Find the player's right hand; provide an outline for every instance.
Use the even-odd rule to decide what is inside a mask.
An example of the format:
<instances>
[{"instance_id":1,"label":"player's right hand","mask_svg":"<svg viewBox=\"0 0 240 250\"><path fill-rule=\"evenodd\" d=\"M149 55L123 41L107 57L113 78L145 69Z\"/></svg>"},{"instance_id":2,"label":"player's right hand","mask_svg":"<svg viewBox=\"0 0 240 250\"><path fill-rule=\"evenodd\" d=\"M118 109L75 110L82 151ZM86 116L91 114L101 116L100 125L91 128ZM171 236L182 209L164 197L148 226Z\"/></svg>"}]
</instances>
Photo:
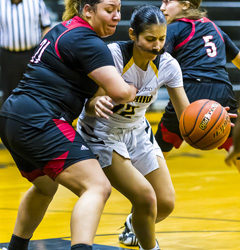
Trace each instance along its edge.
<instances>
[{"instance_id":1,"label":"player's right hand","mask_svg":"<svg viewBox=\"0 0 240 250\"><path fill-rule=\"evenodd\" d=\"M107 119L109 119L109 115L113 114L112 109L114 107L112 103L112 99L108 96L100 96L95 98L97 98L97 101L95 103L95 108L94 108L96 116L99 117Z\"/></svg>"},{"instance_id":2,"label":"player's right hand","mask_svg":"<svg viewBox=\"0 0 240 250\"><path fill-rule=\"evenodd\" d=\"M225 163L229 166L231 166L233 164L235 165L239 172L240 172L240 153L235 151L234 148L234 146L231 146L228 153L227 157L225 159Z\"/></svg>"}]
</instances>

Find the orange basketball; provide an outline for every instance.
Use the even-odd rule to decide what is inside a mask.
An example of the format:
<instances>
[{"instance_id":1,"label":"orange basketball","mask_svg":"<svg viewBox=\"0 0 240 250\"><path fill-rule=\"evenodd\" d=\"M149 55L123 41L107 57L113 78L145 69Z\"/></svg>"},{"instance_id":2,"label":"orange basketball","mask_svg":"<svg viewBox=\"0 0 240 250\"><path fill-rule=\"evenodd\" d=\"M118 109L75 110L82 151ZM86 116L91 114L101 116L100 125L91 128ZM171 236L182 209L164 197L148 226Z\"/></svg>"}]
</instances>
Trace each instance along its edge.
<instances>
[{"instance_id":1,"label":"orange basketball","mask_svg":"<svg viewBox=\"0 0 240 250\"><path fill-rule=\"evenodd\" d=\"M179 125L180 130L181 134L185 141L193 147L198 149L207 150L213 149L220 146L225 142L229 135L231 128L231 124L229 116L227 112L218 102L211 100L206 99L202 99L194 102L189 105L183 112L180 118Z\"/></svg>"}]
</instances>

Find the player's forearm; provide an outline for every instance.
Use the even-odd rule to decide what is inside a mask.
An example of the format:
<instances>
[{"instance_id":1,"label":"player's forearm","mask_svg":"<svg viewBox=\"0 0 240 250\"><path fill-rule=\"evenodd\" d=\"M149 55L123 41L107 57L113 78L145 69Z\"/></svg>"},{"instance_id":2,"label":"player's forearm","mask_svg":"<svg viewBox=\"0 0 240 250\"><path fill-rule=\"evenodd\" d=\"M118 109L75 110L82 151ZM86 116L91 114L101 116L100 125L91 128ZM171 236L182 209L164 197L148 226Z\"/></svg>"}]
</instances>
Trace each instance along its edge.
<instances>
[{"instance_id":1,"label":"player's forearm","mask_svg":"<svg viewBox=\"0 0 240 250\"><path fill-rule=\"evenodd\" d=\"M85 105L85 110L87 114L91 116L95 116L95 106L97 99L97 97L92 97L94 98L89 99Z\"/></svg>"}]
</instances>

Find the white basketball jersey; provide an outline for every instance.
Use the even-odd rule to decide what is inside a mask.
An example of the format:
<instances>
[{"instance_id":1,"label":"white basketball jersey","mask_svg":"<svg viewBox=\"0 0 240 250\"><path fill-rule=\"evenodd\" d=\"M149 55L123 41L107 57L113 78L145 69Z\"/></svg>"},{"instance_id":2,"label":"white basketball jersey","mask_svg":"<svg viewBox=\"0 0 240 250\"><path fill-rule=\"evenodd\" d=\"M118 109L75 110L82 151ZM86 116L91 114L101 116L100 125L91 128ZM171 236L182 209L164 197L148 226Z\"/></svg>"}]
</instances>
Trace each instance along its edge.
<instances>
[{"instance_id":1,"label":"white basketball jersey","mask_svg":"<svg viewBox=\"0 0 240 250\"><path fill-rule=\"evenodd\" d=\"M158 91L161 86L164 85L174 88L183 86L182 73L178 63L171 55L166 52L160 55L158 55L154 61L150 61L146 71L143 70L134 63L133 56L133 42L130 41L126 42L118 42L109 44L108 46L112 54L116 68L126 82L135 86L139 90L134 100L134 101L124 104L115 104L113 110L114 114L110 116L108 120L101 118L94 118L86 116L83 112L81 119L85 116L83 121L90 125L97 125L98 121L109 126L124 128L130 128L135 126L145 117L145 113L148 107L156 100Z\"/></svg>"}]
</instances>

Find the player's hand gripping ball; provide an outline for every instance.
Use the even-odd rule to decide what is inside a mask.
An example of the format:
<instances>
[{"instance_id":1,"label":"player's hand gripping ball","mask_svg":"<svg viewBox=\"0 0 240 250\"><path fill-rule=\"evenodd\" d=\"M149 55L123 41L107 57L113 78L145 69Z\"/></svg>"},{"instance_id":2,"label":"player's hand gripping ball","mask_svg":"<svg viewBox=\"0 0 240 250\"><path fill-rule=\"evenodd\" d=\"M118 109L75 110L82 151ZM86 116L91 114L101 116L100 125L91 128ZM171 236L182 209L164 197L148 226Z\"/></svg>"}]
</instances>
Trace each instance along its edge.
<instances>
[{"instance_id":1,"label":"player's hand gripping ball","mask_svg":"<svg viewBox=\"0 0 240 250\"><path fill-rule=\"evenodd\" d=\"M180 131L182 136L185 141L193 147L199 149L204 150L208 150L213 149L220 146L225 142L229 135L231 129L231 125L230 118L226 110L218 102L211 100L206 99L202 99L194 102L189 105L183 112L180 118L179 125Z\"/></svg>"}]
</instances>

